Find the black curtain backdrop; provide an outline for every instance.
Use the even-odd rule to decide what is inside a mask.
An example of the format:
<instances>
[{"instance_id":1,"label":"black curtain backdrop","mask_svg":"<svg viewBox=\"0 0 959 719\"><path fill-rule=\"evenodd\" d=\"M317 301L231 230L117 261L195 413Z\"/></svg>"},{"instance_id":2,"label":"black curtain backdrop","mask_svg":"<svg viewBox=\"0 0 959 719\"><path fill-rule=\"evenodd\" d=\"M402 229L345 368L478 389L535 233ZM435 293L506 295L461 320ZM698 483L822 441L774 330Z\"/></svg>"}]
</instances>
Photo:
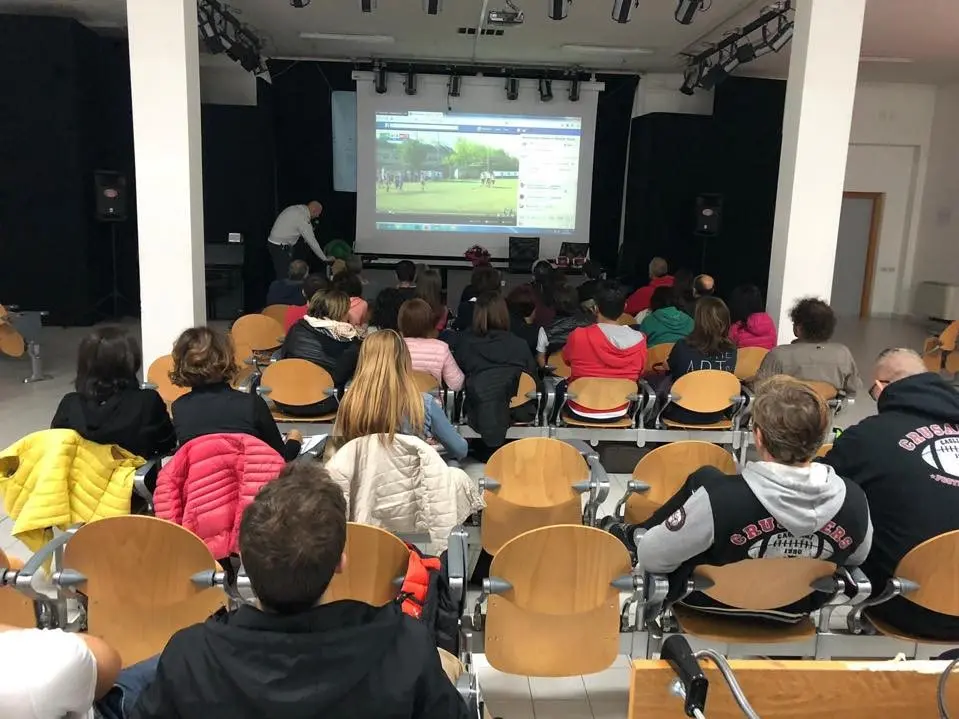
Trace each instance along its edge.
<instances>
[{"instance_id":1,"label":"black curtain backdrop","mask_svg":"<svg viewBox=\"0 0 959 719\"><path fill-rule=\"evenodd\" d=\"M630 126L635 93L639 80L638 76L607 75L597 77L606 84L605 90L599 95L593 169L590 226L590 256L604 266L611 269L616 267L623 202L623 195L627 157L626 150L630 135Z\"/></svg>"},{"instance_id":2,"label":"black curtain backdrop","mask_svg":"<svg viewBox=\"0 0 959 719\"><path fill-rule=\"evenodd\" d=\"M646 276L649 259L658 255L668 259L673 270L679 267L715 275L719 294L725 297L737 284L752 283L766 290L778 180L785 82L748 78L731 78L717 88L713 117L662 113L633 118L626 199L626 221L619 273L641 280ZM723 195L722 230L717 237L703 238L694 234L696 196L708 193Z\"/></svg>"}]
</instances>

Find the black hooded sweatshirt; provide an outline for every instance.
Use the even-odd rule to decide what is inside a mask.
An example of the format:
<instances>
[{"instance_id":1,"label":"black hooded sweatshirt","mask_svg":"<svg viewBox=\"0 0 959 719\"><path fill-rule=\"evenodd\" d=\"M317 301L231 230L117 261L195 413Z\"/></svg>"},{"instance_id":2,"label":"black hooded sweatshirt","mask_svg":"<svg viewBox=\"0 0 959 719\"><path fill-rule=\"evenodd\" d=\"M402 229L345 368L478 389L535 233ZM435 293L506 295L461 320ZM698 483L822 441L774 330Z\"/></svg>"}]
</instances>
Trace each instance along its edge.
<instances>
[{"instance_id":1,"label":"black hooded sweatshirt","mask_svg":"<svg viewBox=\"0 0 959 719\"><path fill-rule=\"evenodd\" d=\"M868 498L874 530L871 552L862 567L877 593L883 589L902 558L914 547L935 536L959 529L959 393L935 373L924 373L890 383L878 399L878 414L866 419L843 433L823 461L831 465L840 476L860 485ZM959 640L959 618L933 612L905 599L896 599L869 610L870 614L904 632L931 639Z\"/></svg>"},{"instance_id":2,"label":"black hooded sweatshirt","mask_svg":"<svg viewBox=\"0 0 959 719\"><path fill-rule=\"evenodd\" d=\"M444 672L426 625L403 614L395 602L380 608L349 600L323 605L296 615L269 614L246 605L232 613L221 613L200 624L176 632L160 657L156 678L139 697L131 716L138 719L469 719L467 707Z\"/></svg>"}]
</instances>

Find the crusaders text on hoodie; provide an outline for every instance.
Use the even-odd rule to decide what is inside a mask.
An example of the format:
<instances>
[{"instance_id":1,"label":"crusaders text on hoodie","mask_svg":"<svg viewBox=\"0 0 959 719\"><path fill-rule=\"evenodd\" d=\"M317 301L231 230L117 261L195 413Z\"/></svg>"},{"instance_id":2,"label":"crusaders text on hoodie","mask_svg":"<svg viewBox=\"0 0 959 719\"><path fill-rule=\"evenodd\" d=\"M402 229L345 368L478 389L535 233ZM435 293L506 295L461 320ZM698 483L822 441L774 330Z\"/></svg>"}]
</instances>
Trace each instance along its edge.
<instances>
[{"instance_id":1,"label":"crusaders text on hoodie","mask_svg":"<svg viewBox=\"0 0 959 719\"><path fill-rule=\"evenodd\" d=\"M914 547L938 535L959 529L959 393L936 373L922 373L890 383L879 396L877 413L843 432L823 461L865 491L876 528L873 547L863 567L877 594L884 588L901 560ZM959 618L930 611L907 599L897 598L869 610L869 614L907 633L932 639L959 641ZM950 565L948 571L959 571L957 567Z\"/></svg>"}]
</instances>

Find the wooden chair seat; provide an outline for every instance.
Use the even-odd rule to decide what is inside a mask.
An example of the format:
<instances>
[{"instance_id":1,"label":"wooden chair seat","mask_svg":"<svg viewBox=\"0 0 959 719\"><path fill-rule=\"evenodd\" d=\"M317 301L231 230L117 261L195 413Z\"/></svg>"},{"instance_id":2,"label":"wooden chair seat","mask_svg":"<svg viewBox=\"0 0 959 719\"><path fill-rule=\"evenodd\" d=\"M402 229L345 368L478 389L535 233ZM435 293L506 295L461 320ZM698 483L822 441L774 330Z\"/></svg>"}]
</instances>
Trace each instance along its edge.
<instances>
[{"instance_id":1,"label":"wooden chair seat","mask_svg":"<svg viewBox=\"0 0 959 719\"><path fill-rule=\"evenodd\" d=\"M735 369L735 373L736 377L745 382L754 379L758 372L763 360L768 353L767 349L759 347L738 348L737 355L737 361Z\"/></svg>"},{"instance_id":2,"label":"wooden chair seat","mask_svg":"<svg viewBox=\"0 0 959 719\"><path fill-rule=\"evenodd\" d=\"M664 372L668 370L667 360L674 346L674 343L663 343L655 345L649 349L644 369L644 374L650 374L658 372Z\"/></svg>"},{"instance_id":3,"label":"wooden chair seat","mask_svg":"<svg viewBox=\"0 0 959 719\"><path fill-rule=\"evenodd\" d=\"M731 420L723 420L718 422L707 424L687 424L667 419L663 419L663 424L668 428L675 429L698 430L732 430L733 424Z\"/></svg>"},{"instance_id":4,"label":"wooden chair seat","mask_svg":"<svg viewBox=\"0 0 959 719\"><path fill-rule=\"evenodd\" d=\"M562 350L560 350L550 354L547 359L547 365L553 367L553 376L561 378L569 378L571 371L562 354Z\"/></svg>"},{"instance_id":5,"label":"wooden chair seat","mask_svg":"<svg viewBox=\"0 0 959 719\"><path fill-rule=\"evenodd\" d=\"M287 414L274 409L271 413L275 421L279 423L317 423L330 422L336 420L336 413L332 413L320 416L299 416Z\"/></svg>"},{"instance_id":6,"label":"wooden chair seat","mask_svg":"<svg viewBox=\"0 0 959 719\"><path fill-rule=\"evenodd\" d=\"M864 613L870 622L879 632L885 636L907 642L934 645L940 645L954 647L959 643L953 640L937 640L909 635L896 628L892 625L876 618L870 614L868 609Z\"/></svg>"},{"instance_id":7,"label":"wooden chair seat","mask_svg":"<svg viewBox=\"0 0 959 719\"><path fill-rule=\"evenodd\" d=\"M364 602L376 606L382 606L394 600L401 589L393 581L398 577L405 576L408 568L410 550L398 537L381 528L350 522L347 526L347 538L345 552L348 559L344 573L335 574L323 598L323 604L346 599Z\"/></svg>"},{"instance_id":8,"label":"wooden chair seat","mask_svg":"<svg viewBox=\"0 0 959 719\"><path fill-rule=\"evenodd\" d=\"M671 389L675 404L689 411L703 414L721 412L733 405L734 399L741 394L741 383L733 373L720 370L697 370L684 375L674 382Z\"/></svg>"},{"instance_id":9,"label":"wooden chair seat","mask_svg":"<svg viewBox=\"0 0 959 719\"><path fill-rule=\"evenodd\" d=\"M414 380L420 392L429 393L435 392L440 386L440 382L434 376L427 372L414 370L413 373Z\"/></svg>"},{"instance_id":10,"label":"wooden chair seat","mask_svg":"<svg viewBox=\"0 0 959 719\"><path fill-rule=\"evenodd\" d=\"M275 403L286 406L310 406L326 400L330 396L326 393L334 386L332 378L325 369L304 359L283 359L271 364L265 368L261 380L261 386L269 389L269 399Z\"/></svg>"},{"instance_id":11,"label":"wooden chair seat","mask_svg":"<svg viewBox=\"0 0 959 719\"><path fill-rule=\"evenodd\" d=\"M500 483L500 489L483 491L487 507L483 510L481 535L483 548L493 556L509 540L529 530L556 524L582 524L582 496L571 488L574 484L589 478L591 472L586 462L576 449L564 442L547 438L524 438L503 446L492 455L485 468L486 476Z\"/></svg>"},{"instance_id":12,"label":"wooden chair seat","mask_svg":"<svg viewBox=\"0 0 959 719\"><path fill-rule=\"evenodd\" d=\"M617 324L625 326L630 326L636 324L636 321L634 316L626 313L622 313L617 320Z\"/></svg>"},{"instance_id":13,"label":"wooden chair seat","mask_svg":"<svg viewBox=\"0 0 959 719\"><path fill-rule=\"evenodd\" d=\"M286 304L274 304L264 308L261 313L262 314L276 321L282 327L286 319L286 313L290 306Z\"/></svg>"},{"instance_id":14,"label":"wooden chair seat","mask_svg":"<svg viewBox=\"0 0 959 719\"><path fill-rule=\"evenodd\" d=\"M189 392L191 388L174 385L169 377L173 367L173 359L171 355L164 355L153 361L148 369L146 377L147 382L155 386L160 397L170 406L175 400Z\"/></svg>"},{"instance_id":15,"label":"wooden chair seat","mask_svg":"<svg viewBox=\"0 0 959 719\"><path fill-rule=\"evenodd\" d=\"M99 520L81 527L64 547L63 567L80 572L87 580L77 588L87 599L87 617L89 632L102 638L119 651L125 667L160 653L176 631L203 621L226 604L226 596L220 588L199 588L190 580L197 572L217 570L217 565L209 550L198 537L178 525L152 517L130 515Z\"/></svg>"},{"instance_id":16,"label":"wooden chair seat","mask_svg":"<svg viewBox=\"0 0 959 719\"><path fill-rule=\"evenodd\" d=\"M236 345L248 347L254 352L269 352L275 350L281 346L284 332L282 323L264 314L250 314L238 318L231 328L230 332Z\"/></svg>"},{"instance_id":17,"label":"wooden chair seat","mask_svg":"<svg viewBox=\"0 0 959 719\"><path fill-rule=\"evenodd\" d=\"M573 418L568 415L564 415L563 420L564 424L571 426L592 428L597 429L627 429L633 427L633 422L628 416L615 421L599 422L592 422Z\"/></svg>"},{"instance_id":18,"label":"wooden chair seat","mask_svg":"<svg viewBox=\"0 0 959 719\"><path fill-rule=\"evenodd\" d=\"M816 458L823 458L831 451L833 447L832 442L827 444L823 444L819 449L816 454Z\"/></svg>"},{"instance_id":19,"label":"wooden chair seat","mask_svg":"<svg viewBox=\"0 0 959 719\"><path fill-rule=\"evenodd\" d=\"M678 623L683 633L711 641L738 644L800 642L814 636L816 632L815 624L808 618L796 624L776 623L772 621L710 614L677 603L673 608Z\"/></svg>"},{"instance_id":20,"label":"wooden chair seat","mask_svg":"<svg viewBox=\"0 0 959 719\"><path fill-rule=\"evenodd\" d=\"M516 395L510 400L510 407L513 408L519 407L531 400L526 396L528 393L536 391L536 384L534 379L527 373L523 372L520 376Z\"/></svg>"},{"instance_id":21,"label":"wooden chair seat","mask_svg":"<svg viewBox=\"0 0 959 719\"><path fill-rule=\"evenodd\" d=\"M630 558L624 546L608 533L591 527L563 525L536 529L516 536L502 547L491 563L490 575L508 581L512 587L506 593L489 596L486 626L486 654L491 666L503 672L520 675L550 677L575 676L602 671L610 666L619 652L619 592L610 583L631 571Z\"/></svg>"},{"instance_id":22,"label":"wooden chair seat","mask_svg":"<svg viewBox=\"0 0 959 719\"><path fill-rule=\"evenodd\" d=\"M25 343L22 336L11 324L4 323L0 325L0 353L16 358L21 357L25 351Z\"/></svg>"},{"instance_id":23,"label":"wooden chair seat","mask_svg":"<svg viewBox=\"0 0 959 719\"><path fill-rule=\"evenodd\" d=\"M837 398L838 394L837 388L825 382L817 381L802 381L802 383L811 388L826 402Z\"/></svg>"},{"instance_id":24,"label":"wooden chair seat","mask_svg":"<svg viewBox=\"0 0 959 719\"><path fill-rule=\"evenodd\" d=\"M25 595L11 587L0 587L0 624L21 628L34 628L38 625L33 601ZM17 570L23 568L23 562L8 556L0 549L0 572L6 569Z\"/></svg>"}]
</instances>

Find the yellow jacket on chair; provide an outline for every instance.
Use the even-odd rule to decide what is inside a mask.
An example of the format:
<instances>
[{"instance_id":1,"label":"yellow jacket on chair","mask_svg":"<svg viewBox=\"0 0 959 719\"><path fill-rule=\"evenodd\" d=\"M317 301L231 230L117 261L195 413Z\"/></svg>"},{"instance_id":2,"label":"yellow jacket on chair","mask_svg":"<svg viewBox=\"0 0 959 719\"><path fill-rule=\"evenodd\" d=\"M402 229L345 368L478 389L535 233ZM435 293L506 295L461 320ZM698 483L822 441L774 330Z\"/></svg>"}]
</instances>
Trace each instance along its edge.
<instances>
[{"instance_id":1,"label":"yellow jacket on chair","mask_svg":"<svg viewBox=\"0 0 959 719\"><path fill-rule=\"evenodd\" d=\"M0 453L0 491L5 511L15 521L12 534L35 552L52 538L52 528L65 529L76 523L86 523L103 518L129 514L135 470L146 461L115 445L101 445L84 439L74 430L52 429L30 434Z\"/></svg>"}]
</instances>

